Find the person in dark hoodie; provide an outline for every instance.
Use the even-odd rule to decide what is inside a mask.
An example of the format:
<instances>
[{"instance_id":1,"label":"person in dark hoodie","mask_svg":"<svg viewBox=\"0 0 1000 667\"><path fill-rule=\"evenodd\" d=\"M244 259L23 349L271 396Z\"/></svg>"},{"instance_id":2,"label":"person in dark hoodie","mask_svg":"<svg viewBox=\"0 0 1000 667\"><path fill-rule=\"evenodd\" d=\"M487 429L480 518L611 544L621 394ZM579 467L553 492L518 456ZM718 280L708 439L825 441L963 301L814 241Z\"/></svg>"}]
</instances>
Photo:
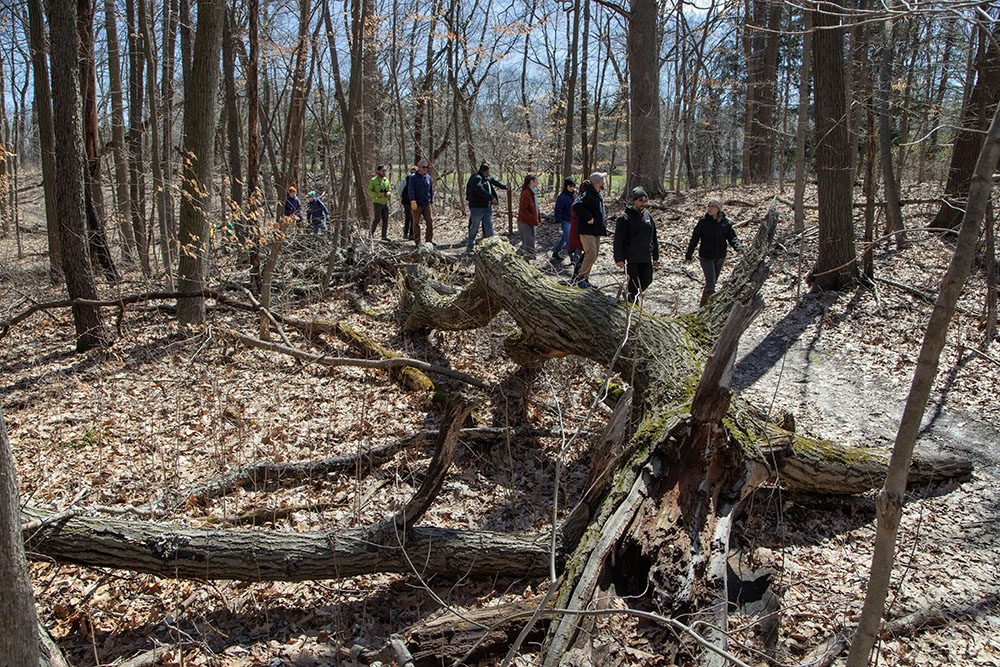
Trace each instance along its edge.
<instances>
[{"instance_id":1,"label":"person in dark hoodie","mask_svg":"<svg viewBox=\"0 0 1000 667\"><path fill-rule=\"evenodd\" d=\"M606 224L606 212L603 198L601 194L605 186L606 173L594 172L588 181L584 181L580 189L580 196L572 208L577 217L577 229L584 254L577 276L576 286L585 289L593 287L589 280L590 272L598 256L600 239L608 234Z\"/></svg>"},{"instance_id":2,"label":"person in dark hoodie","mask_svg":"<svg viewBox=\"0 0 1000 667\"><path fill-rule=\"evenodd\" d=\"M737 252L742 252L742 247L731 224L724 214L721 201L717 199L710 199L707 213L699 220L694 229L686 253L685 262L692 262L694 249L698 247L700 261L705 277L705 286L698 307L704 306L715 291L716 283L722 270L727 250L727 242Z\"/></svg>"},{"instance_id":3,"label":"person in dark hoodie","mask_svg":"<svg viewBox=\"0 0 1000 667\"><path fill-rule=\"evenodd\" d=\"M472 251L481 223L484 239L494 235L492 221L492 207L498 203L496 188L506 190L508 186L489 175L490 167L489 162L483 161L477 172L472 175L466 184L466 198L469 204L470 216L468 226L467 253Z\"/></svg>"},{"instance_id":4,"label":"person in dark hoodie","mask_svg":"<svg viewBox=\"0 0 1000 667\"><path fill-rule=\"evenodd\" d=\"M556 263L561 262L562 258L559 252L565 248L569 254L569 243L571 228L571 209L574 201L576 184L574 179L570 177L565 179L563 189L556 201L553 216L556 222L561 225L562 235L552 251L552 261Z\"/></svg>"},{"instance_id":5,"label":"person in dark hoodie","mask_svg":"<svg viewBox=\"0 0 1000 667\"><path fill-rule=\"evenodd\" d=\"M325 220L328 214L328 210L324 203L317 197L315 191L310 191L307 195L307 221L311 224L312 233L315 235L321 232L326 233L326 224Z\"/></svg>"},{"instance_id":6,"label":"person in dark hoodie","mask_svg":"<svg viewBox=\"0 0 1000 667\"><path fill-rule=\"evenodd\" d=\"M626 268L627 278L627 290L629 302L636 302L640 293L644 291L651 284L654 265L659 265L659 250L655 223L646 208L648 196L643 187L636 187L631 192L632 205L627 207L617 219L614 238L614 257L617 268Z\"/></svg>"}]
</instances>

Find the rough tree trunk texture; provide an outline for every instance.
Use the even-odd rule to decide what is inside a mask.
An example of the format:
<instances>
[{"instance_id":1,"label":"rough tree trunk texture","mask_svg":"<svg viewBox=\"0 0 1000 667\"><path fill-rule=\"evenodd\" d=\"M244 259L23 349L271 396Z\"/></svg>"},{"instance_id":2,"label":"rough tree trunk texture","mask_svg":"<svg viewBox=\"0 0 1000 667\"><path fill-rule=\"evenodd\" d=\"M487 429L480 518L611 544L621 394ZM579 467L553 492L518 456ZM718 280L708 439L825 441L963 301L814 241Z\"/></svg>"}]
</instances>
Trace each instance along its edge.
<instances>
[{"instance_id":1,"label":"rough tree trunk texture","mask_svg":"<svg viewBox=\"0 0 1000 667\"><path fill-rule=\"evenodd\" d=\"M599 584L613 574L607 563L628 563L615 571L634 571L635 579L620 577L614 582L620 591L641 596L648 603L677 612L717 608L720 553L710 549L720 541L727 543L732 510L740 497L779 472L781 481L795 489L846 494L873 487L873 480L885 475L885 456L803 438L768 423L743 402L734 400L727 413L689 415L694 391L709 353L736 303L747 303L737 334L759 307L753 301L767 273L764 261L778 220L774 207L729 281L703 310L671 320L635 310L629 326L626 306L598 293L560 286L516 258L513 249L499 237L486 240L477 248L475 280L456 296L442 296L421 282L418 270L408 280L415 302L405 328L471 329L482 326L505 310L520 327L508 337L507 352L521 363L572 354L592 359L631 379L636 390L637 426L609 490L578 541L575 533L564 536L565 549L579 542L569 560L554 607L584 607ZM574 645L578 618L550 628L549 644L555 656ZM937 481L968 473L969 464L960 461L941 473L932 456L914 477L929 475ZM865 465L853 468L860 456Z\"/></svg>"},{"instance_id":2,"label":"rough tree trunk texture","mask_svg":"<svg viewBox=\"0 0 1000 667\"><path fill-rule=\"evenodd\" d=\"M114 0L104 0L105 26L107 38L108 64L111 102L112 147L118 215L118 227L122 245L122 256L125 263L131 263L134 259L135 238L131 224L131 216L128 167L125 142L125 128L120 51L117 26L117 13Z\"/></svg>"},{"instance_id":3,"label":"rough tree trunk texture","mask_svg":"<svg viewBox=\"0 0 1000 667\"><path fill-rule=\"evenodd\" d=\"M142 145L143 119L142 115L144 87L143 83L144 59L139 42L139 32L136 22L135 0L126 0L126 18L128 30L129 92L129 128L127 141L128 151L129 187L132 233L143 276L149 276L152 272L148 250L147 225L145 218Z\"/></svg>"},{"instance_id":4,"label":"rough tree trunk texture","mask_svg":"<svg viewBox=\"0 0 1000 667\"><path fill-rule=\"evenodd\" d=\"M755 28L746 27L749 36L744 39L748 42L747 64L748 76L747 110L749 133L746 139L747 165L748 170L744 177L744 183L770 183L773 175L774 151L774 113L777 103L775 95L777 80L778 41L782 12L782 3L775 0L754 0L748 3L748 14L751 7L753 12L748 18Z\"/></svg>"},{"instance_id":5,"label":"rough tree trunk texture","mask_svg":"<svg viewBox=\"0 0 1000 667\"><path fill-rule=\"evenodd\" d=\"M79 55L75 4L71 2L53 2L48 5L48 15L51 38L51 88L60 92L52 99L56 170L55 202L60 218L59 229L63 271L70 299L97 299L97 292L87 252L83 137L79 82L77 63ZM77 351L84 351L105 344L106 336L98 307L74 306L73 311L77 335Z\"/></svg>"},{"instance_id":6,"label":"rough tree trunk texture","mask_svg":"<svg viewBox=\"0 0 1000 667\"><path fill-rule=\"evenodd\" d=\"M54 285L62 279L62 261L59 229L60 225L55 201L56 171L51 93L46 55L47 49L43 11L41 0L29 0L28 5L29 27L33 82L42 168L49 256L49 272L50 280Z\"/></svg>"},{"instance_id":7,"label":"rough tree trunk texture","mask_svg":"<svg viewBox=\"0 0 1000 667\"><path fill-rule=\"evenodd\" d=\"M809 119L810 79L812 74L811 67L811 43L812 39L811 28L811 12L807 11L804 14L804 22L803 49L800 70L799 97L799 105L797 119L795 165L794 204L794 231L801 234L805 229L804 199L806 180L806 135Z\"/></svg>"},{"instance_id":8,"label":"rough tree trunk texture","mask_svg":"<svg viewBox=\"0 0 1000 667\"><path fill-rule=\"evenodd\" d=\"M193 296L177 300L178 318L181 324L201 324L205 315L203 292L207 260L206 247L208 235L208 219L211 214L212 175L214 168L216 115L223 2L219 0L198 0L198 25L195 40L192 71L185 92L183 194L180 207L179 234L180 251L178 289Z\"/></svg>"},{"instance_id":9,"label":"rough tree trunk texture","mask_svg":"<svg viewBox=\"0 0 1000 667\"><path fill-rule=\"evenodd\" d=\"M977 159L983 146L984 134L1000 97L1000 46L997 42L1000 37L1000 22L995 22L990 29L982 26L975 29L985 43L985 54L974 65L975 81L968 102L963 111L961 126L954 138L952 154L945 189L945 200L930 226L942 228L957 228L962 222L967 198Z\"/></svg>"},{"instance_id":10,"label":"rough tree trunk texture","mask_svg":"<svg viewBox=\"0 0 1000 667\"><path fill-rule=\"evenodd\" d=\"M909 466L927 402L936 377L941 352L945 343L950 320L975 258L980 226L989 205L992 192L993 172L1000 158L1000 109L994 115L974 171L966 209L953 256L945 275L927 327L894 445L887 478L877 500L877 526L875 547L865 603L848 659L849 667L858 667L867 664L878 630L889 585Z\"/></svg>"},{"instance_id":11,"label":"rough tree trunk texture","mask_svg":"<svg viewBox=\"0 0 1000 667\"><path fill-rule=\"evenodd\" d=\"M628 20L627 58L630 77L630 147L628 155L628 172L626 190L642 185L653 198L663 193L661 177L661 144L659 78L660 66L659 57L658 6L656 0L632 0Z\"/></svg>"},{"instance_id":12,"label":"rough tree trunk texture","mask_svg":"<svg viewBox=\"0 0 1000 667\"><path fill-rule=\"evenodd\" d=\"M894 170L892 156L892 128L890 116L889 101L892 71L892 56L895 43L895 25L888 21L883 26L882 50L879 69L878 105L880 159L884 191L887 231L896 231L895 240L898 249L906 248L906 236L899 199L899 187Z\"/></svg>"},{"instance_id":13,"label":"rough tree trunk texture","mask_svg":"<svg viewBox=\"0 0 1000 667\"><path fill-rule=\"evenodd\" d=\"M20 529L18 491L12 453L8 442L3 414L0 408L0 664L14 666L39 665L38 622L23 541Z\"/></svg>"},{"instance_id":14,"label":"rough tree trunk texture","mask_svg":"<svg viewBox=\"0 0 1000 667\"><path fill-rule=\"evenodd\" d=\"M819 211L819 243L817 261L808 279L823 289L834 290L847 286L855 280L857 273L852 212L852 171L849 165L850 150L846 117L844 65L843 60L843 28L840 28L839 7L828 3L820 3L813 13L813 23L818 29L813 35L813 48L815 91L815 154Z\"/></svg>"}]
</instances>

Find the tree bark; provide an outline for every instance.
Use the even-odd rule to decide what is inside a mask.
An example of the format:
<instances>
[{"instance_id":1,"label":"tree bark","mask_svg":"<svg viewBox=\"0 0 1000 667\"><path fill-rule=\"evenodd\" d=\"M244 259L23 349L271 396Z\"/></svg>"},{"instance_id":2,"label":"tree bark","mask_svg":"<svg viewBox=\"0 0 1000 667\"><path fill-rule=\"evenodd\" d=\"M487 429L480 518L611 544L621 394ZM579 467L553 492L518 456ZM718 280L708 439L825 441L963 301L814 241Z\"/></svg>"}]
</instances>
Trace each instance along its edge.
<instances>
[{"instance_id":1,"label":"tree bark","mask_svg":"<svg viewBox=\"0 0 1000 667\"><path fill-rule=\"evenodd\" d=\"M751 30L747 60L748 93L747 108L749 134L746 138L748 156L745 183L770 183L773 177L775 92L777 81L778 40L780 33L781 3L774 0L754 0L748 3L748 19L756 28L745 26L745 30Z\"/></svg>"},{"instance_id":2,"label":"tree bark","mask_svg":"<svg viewBox=\"0 0 1000 667\"><path fill-rule=\"evenodd\" d=\"M48 21L51 34L51 87L60 93L53 97L53 119L55 146L56 174L55 203L60 216L60 243L62 251L63 272L70 298L97 299L97 292L87 253L86 212L85 208L84 153L78 66L79 51L76 9L74 2L51 2L48 7ZM89 306L74 306L73 311L77 337L77 350L82 352L105 344L106 335L98 308Z\"/></svg>"},{"instance_id":3,"label":"tree bark","mask_svg":"<svg viewBox=\"0 0 1000 667\"><path fill-rule=\"evenodd\" d=\"M139 41L140 32L136 23L135 0L126 0L126 13L129 36L128 40L129 78L129 117L128 150L129 184L131 220L135 245L143 275L148 277L153 273L150 265L144 197L142 137L143 129L143 119L142 115L144 91L143 74L145 61Z\"/></svg>"},{"instance_id":4,"label":"tree bark","mask_svg":"<svg viewBox=\"0 0 1000 667\"><path fill-rule=\"evenodd\" d=\"M181 200L179 238L180 250L178 290L193 296L178 300L178 318L181 324L201 324L205 316L203 291L206 267L206 248L208 237L208 221L211 216L212 177L214 169L216 116L223 4L220 0L198 0L198 21L189 86L185 91L183 196Z\"/></svg>"},{"instance_id":5,"label":"tree bark","mask_svg":"<svg viewBox=\"0 0 1000 667\"><path fill-rule=\"evenodd\" d=\"M813 23L818 29L813 36L814 75L815 81L815 154L819 211L819 243L817 260L808 279L824 290L837 290L853 283L857 274L852 209L852 171L849 167L850 150L847 130L844 86L843 45L843 30L840 26L839 7L826 3L819 3L817 10L813 12Z\"/></svg>"},{"instance_id":6,"label":"tree bark","mask_svg":"<svg viewBox=\"0 0 1000 667\"><path fill-rule=\"evenodd\" d=\"M230 177L230 209L227 213L227 217L235 222L234 227L241 249L246 244L249 237L246 215L242 212L243 200L243 173L240 152L240 125L239 110L235 82L235 50L232 42L236 26L234 9L230 8L226 13L222 43L227 131L228 154Z\"/></svg>"},{"instance_id":7,"label":"tree bark","mask_svg":"<svg viewBox=\"0 0 1000 667\"><path fill-rule=\"evenodd\" d=\"M906 248L906 238L899 200L899 186L894 172L892 146L892 129L889 111L889 100L892 71L892 56L895 45L895 24L887 20L883 27L883 40L879 71L878 107L880 159L883 181L886 219L888 230L896 232L895 241L898 249Z\"/></svg>"},{"instance_id":8,"label":"tree bark","mask_svg":"<svg viewBox=\"0 0 1000 667\"><path fill-rule=\"evenodd\" d=\"M926 405L935 380L941 351L945 343L949 323L975 257L980 224L984 217L992 194L993 171L1000 158L1000 109L994 115L985 142L982 147L971 182L966 210L953 255L929 320L894 446L886 480L877 502L877 527L875 548L864 607L847 661L849 667L859 667L866 665L877 635L887 593L894 555L897 534L901 518L908 469Z\"/></svg>"},{"instance_id":9,"label":"tree bark","mask_svg":"<svg viewBox=\"0 0 1000 667\"><path fill-rule=\"evenodd\" d=\"M122 257L126 264L135 261L135 240L131 220L128 166L125 142L125 128L120 51L117 27L117 12L114 0L105 0L104 5L108 55L109 83L111 100L112 152L115 176L115 189L117 200L118 226L122 247Z\"/></svg>"},{"instance_id":10,"label":"tree bark","mask_svg":"<svg viewBox=\"0 0 1000 667\"><path fill-rule=\"evenodd\" d=\"M3 413L0 407L0 662L5 665L16 666L30 666L39 664L39 628L22 535L20 528L20 508L13 456L8 442Z\"/></svg>"},{"instance_id":11,"label":"tree bark","mask_svg":"<svg viewBox=\"0 0 1000 667\"><path fill-rule=\"evenodd\" d=\"M62 264L58 210L56 206L56 171L52 103L48 66L46 58L47 47L43 12L41 0L28 0L28 7L30 42L33 78L34 100L37 119L41 157L49 257L49 280L54 284L62 280Z\"/></svg>"},{"instance_id":12,"label":"tree bark","mask_svg":"<svg viewBox=\"0 0 1000 667\"><path fill-rule=\"evenodd\" d=\"M811 11L804 11L804 29L800 75L796 141L795 168L794 201L794 222L793 229L798 233L805 231L805 218L803 205L806 180L806 165L805 161L806 145L806 134L808 125L810 92L812 34Z\"/></svg>"},{"instance_id":13,"label":"tree bark","mask_svg":"<svg viewBox=\"0 0 1000 667\"><path fill-rule=\"evenodd\" d=\"M656 0L633 0L628 18L627 49L630 78L630 147L628 157L628 175L626 191L638 186L644 187L651 197L659 196L664 192L661 180L661 152L659 76L660 69L659 50L660 45L658 7Z\"/></svg>"}]
</instances>

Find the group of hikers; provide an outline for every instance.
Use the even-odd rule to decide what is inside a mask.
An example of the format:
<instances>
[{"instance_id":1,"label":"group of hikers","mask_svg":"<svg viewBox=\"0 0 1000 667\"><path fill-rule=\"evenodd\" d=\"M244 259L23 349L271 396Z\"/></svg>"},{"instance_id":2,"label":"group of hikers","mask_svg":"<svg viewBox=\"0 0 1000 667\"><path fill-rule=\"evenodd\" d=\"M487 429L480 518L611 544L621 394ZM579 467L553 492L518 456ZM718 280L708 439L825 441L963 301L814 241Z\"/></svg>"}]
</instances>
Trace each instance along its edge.
<instances>
[{"instance_id":1,"label":"group of hikers","mask_svg":"<svg viewBox=\"0 0 1000 667\"><path fill-rule=\"evenodd\" d=\"M607 172L594 172L577 188L574 178L565 178L551 217L561 226L561 236L551 251L551 262L558 264L568 257L574 266L571 285L583 289L594 288L589 277L600 250L601 238L609 235L603 192L606 185ZM627 273L627 298L634 303L652 282L653 267L659 265L660 255L655 222L647 209L648 193L640 186L630 191L629 204L615 222L613 249L615 266ZM685 263L691 262L696 248L705 279L699 306L704 306L714 292L729 245L739 253L742 249L732 225L726 217L720 199L710 199L705 215L695 225L685 255ZM425 243L433 243L433 185L427 160L421 159L394 188L404 211L404 238L420 245L422 223ZM483 238L493 237L492 211L498 200L497 190L507 190L509 186L491 176L489 163L484 161L466 183L466 199L470 205L466 251L471 253L481 228ZM538 177L530 174L522 182L516 221L521 244L518 252L530 263L536 256L536 230L542 219L537 197ZM381 223L381 239L388 239L389 202L394 190L387 176L387 166L379 164L366 190L374 205L374 216L369 233L372 238ZM327 208L314 192L308 192L306 218L314 235L326 231ZM302 206L293 187L289 187L284 214L302 219Z\"/></svg>"}]
</instances>

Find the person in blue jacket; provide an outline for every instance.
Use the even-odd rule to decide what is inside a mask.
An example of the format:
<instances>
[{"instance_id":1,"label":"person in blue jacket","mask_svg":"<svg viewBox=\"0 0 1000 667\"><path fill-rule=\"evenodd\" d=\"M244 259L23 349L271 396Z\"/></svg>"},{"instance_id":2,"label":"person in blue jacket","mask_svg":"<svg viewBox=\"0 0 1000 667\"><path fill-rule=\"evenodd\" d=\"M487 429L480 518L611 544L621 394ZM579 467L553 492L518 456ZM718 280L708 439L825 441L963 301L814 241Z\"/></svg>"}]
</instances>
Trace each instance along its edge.
<instances>
[{"instance_id":1,"label":"person in blue jacket","mask_svg":"<svg viewBox=\"0 0 1000 667\"><path fill-rule=\"evenodd\" d=\"M307 195L306 217L311 226L313 235L317 234L321 231L326 233L326 225L325 220L328 214L328 210L324 203L317 197L315 191L310 191Z\"/></svg>"},{"instance_id":2,"label":"person in blue jacket","mask_svg":"<svg viewBox=\"0 0 1000 667\"><path fill-rule=\"evenodd\" d=\"M433 223L431 211L433 200L433 185L432 180L428 172L429 164L426 159L422 159L417 163L418 171L409 177L408 192L413 219L412 226L414 240L416 245L420 246L420 221L422 217L426 225L425 240L428 244L432 243L433 235Z\"/></svg>"},{"instance_id":3,"label":"person in blue jacket","mask_svg":"<svg viewBox=\"0 0 1000 667\"><path fill-rule=\"evenodd\" d=\"M301 211L301 203L297 195L297 189L293 186L289 186L284 207L283 215L286 217L296 217L300 223L302 218Z\"/></svg>"},{"instance_id":4,"label":"person in blue jacket","mask_svg":"<svg viewBox=\"0 0 1000 667\"><path fill-rule=\"evenodd\" d=\"M552 262L561 262L560 250L567 249L571 230L571 212L575 197L576 182L571 176L564 180L563 189L556 201L553 216L556 222L561 225L562 235L552 250Z\"/></svg>"}]
</instances>

